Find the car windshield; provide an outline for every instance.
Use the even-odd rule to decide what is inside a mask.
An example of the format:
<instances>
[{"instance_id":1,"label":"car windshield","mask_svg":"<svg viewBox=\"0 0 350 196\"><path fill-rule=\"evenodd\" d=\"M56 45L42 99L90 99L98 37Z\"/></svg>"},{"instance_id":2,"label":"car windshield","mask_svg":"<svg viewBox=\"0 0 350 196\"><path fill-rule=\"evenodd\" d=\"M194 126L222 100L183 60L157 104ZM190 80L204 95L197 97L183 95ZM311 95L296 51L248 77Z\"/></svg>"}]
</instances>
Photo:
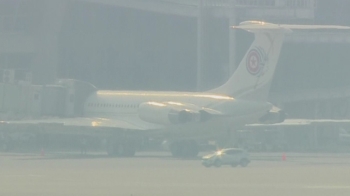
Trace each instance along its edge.
<instances>
[{"instance_id":1,"label":"car windshield","mask_svg":"<svg viewBox=\"0 0 350 196\"><path fill-rule=\"evenodd\" d=\"M222 150L220 150L215 152L216 155L220 155L226 152Z\"/></svg>"}]
</instances>

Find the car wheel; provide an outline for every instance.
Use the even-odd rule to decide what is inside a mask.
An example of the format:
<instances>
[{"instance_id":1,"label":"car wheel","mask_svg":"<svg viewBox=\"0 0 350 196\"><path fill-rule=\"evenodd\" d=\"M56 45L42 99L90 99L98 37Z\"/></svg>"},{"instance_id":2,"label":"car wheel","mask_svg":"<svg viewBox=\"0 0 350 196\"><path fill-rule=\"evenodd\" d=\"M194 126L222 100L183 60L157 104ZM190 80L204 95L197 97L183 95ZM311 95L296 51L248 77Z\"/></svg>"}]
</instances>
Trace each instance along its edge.
<instances>
[{"instance_id":1,"label":"car wheel","mask_svg":"<svg viewBox=\"0 0 350 196\"><path fill-rule=\"evenodd\" d=\"M242 159L240 162L240 164L242 167L246 167L249 163L250 162L246 159Z\"/></svg>"},{"instance_id":2,"label":"car wheel","mask_svg":"<svg viewBox=\"0 0 350 196\"><path fill-rule=\"evenodd\" d=\"M231 163L232 168L233 167L237 167L238 165L238 163Z\"/></svg>"},{"instance_id":3,"label":"car wheel","mask_svg":"<svg viewBox=\"0 0 350 196\"><path fill-rule=\"evenodd\" d=\"M217 159L214 164L216 168L217 167L221 167L222 163L221 160Z\"/></svg>"},{"instance_id":4,"label":"car wheel","mask_svg":"<svg viewBox=\"0 0 350 196\"><path fill-rule=\"evenodd\" d=\"M211 165L207 163L203 163L203 167L204 166L207 168L211 167Z\"/></svg>"}]
</instances>

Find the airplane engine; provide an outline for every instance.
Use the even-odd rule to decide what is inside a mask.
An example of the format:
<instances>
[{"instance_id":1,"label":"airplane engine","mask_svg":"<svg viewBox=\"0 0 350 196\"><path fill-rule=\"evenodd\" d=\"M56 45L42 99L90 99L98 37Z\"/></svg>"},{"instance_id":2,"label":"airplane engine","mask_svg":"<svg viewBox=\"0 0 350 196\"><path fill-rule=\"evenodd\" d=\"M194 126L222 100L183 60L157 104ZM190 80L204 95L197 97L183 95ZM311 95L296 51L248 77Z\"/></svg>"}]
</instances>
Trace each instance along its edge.
<instances>
[{"instance_id":1,"label":"airplane engine","mask_svg":"<svg viewBox=\"0 0 350 196\"><path fill-rule=\"evenodd\" d=\"M139 109L139 117L143 120L147 122L159 124L183 124L191 122L195 122L200 121L200 116L199 112L194 111L185 109L177 108L171 105L155 102L146 102L148 103L144 103L140 104Z\"/></svg>"},{"instance_id":2,"label":"airplane engine","mask_svg":"<svg viewBox=\"0 0 350 196\"><path fill-rule=\"evenodd\" d=\"M286 113L282 110L278 111L270 111L264 116L260 118L260 123L267 124L281 123L282 122L286 119Z\"/></svg>"}]
</instances>

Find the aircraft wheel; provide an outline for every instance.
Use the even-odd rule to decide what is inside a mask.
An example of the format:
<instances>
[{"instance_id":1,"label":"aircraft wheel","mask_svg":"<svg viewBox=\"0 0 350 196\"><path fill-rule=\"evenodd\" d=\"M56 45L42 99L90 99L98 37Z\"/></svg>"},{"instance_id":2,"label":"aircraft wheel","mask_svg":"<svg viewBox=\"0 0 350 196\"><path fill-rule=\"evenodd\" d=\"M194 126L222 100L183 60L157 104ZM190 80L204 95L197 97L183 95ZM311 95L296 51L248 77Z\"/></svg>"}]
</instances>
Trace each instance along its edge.
<instances>
[{"instance_id":1,"label":"aircraft wheel","mask_svg":"<svg viewBox=\"0 0 350 196\"><path fill-rule=\"evenodd\" d=\"M136 151L136 143L133 141L131 141L127 140L123 142L116 139L109 139L107 145L107 151L108 155L114 157L114 156L123 157L131 157L135 155Z\"/></svg>"},{"instance_id":2,"label":"aircraft wheel","mask_svg":"<svg viewBox=\"0 0 350 196\"><path fill-rule=\"evenodd\" d=\"M185 152L185 156L190 157L197 157L197 156L199 152L198 146L196 142L193 140L189 141L188 141L186 146L187 150Z\"/></svg>"},{"instance_id":3,"label":"aircraft wheel","mask_svg":"<svg viewBox=\"0 0 350 196\"><path fill-rule=\"evenodd\" d=\"M170 146L170 150L173 157L180 157L181 155L181 146L179 142L173 142Z\"/></svg>"},{"instance_id":4,"label":"aircraft wheel","mask_svg":"<svg viewBox=\"0 0 350 196\"><path fill-rule=\"evenodd\" d=\"M118 156L125 157L131 157L135 155L136 149L134 144L130 142L125 142L118 145Z\"/></svg>"},{"instance_id":5,"label":"aircraft wheel","mask_svg":"<svg viewBox=\"0 0 350 196\"><path fill-rule=\"evenodd\" d=\"M107 145L107 152L108 156L109 156L113 157L117 155L117 147L116 142L112 140L108 140Z\"/></svg>"},{"instance_id":6,"label":"aircraft wheel","mask_svg":"<svg viewBox=\"0 0 350 196\"><path fill-rule=\"evenodd\" d=\"M177 157L185 158L189 158L196 157L197 156L199 152L197 143L193 140L184 140L186 141L181 141L173 142L170 146L170 150L172 154L172 156Z\"/></svg>"}]
</instances>

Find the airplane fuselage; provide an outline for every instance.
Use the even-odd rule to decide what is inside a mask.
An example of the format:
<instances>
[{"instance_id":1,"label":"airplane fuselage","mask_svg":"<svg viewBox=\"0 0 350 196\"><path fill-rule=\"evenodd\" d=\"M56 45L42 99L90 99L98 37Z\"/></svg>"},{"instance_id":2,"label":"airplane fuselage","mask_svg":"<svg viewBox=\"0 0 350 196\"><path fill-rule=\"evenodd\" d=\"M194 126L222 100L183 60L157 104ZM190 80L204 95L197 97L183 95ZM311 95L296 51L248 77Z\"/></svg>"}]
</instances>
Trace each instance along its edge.
<instances>
[{"instance_id":1,"label":"airplane fuselage","mask_svg":"<svg viewBox=\"0 0 350 196\"><path fill-rule=\"evenodd\" d=\"M177 131L179 128L185 130L191 129L192 131L197 130L204 132L215 134L212 130L215 129L227 129L228 126L239 125L256 122L259 118L267 113L271 109L272 105L265 102L260 102L241 100L225 95L207 93L185 92L175 92L137 91L97 91L88 97L85 103L85 116L90 117L115 118L117 119L121 117L126 118L140 119L140 105L144 103L149 103L160 104L165 103L177 106L185 105L186 108L193 108L193 110L200 110L204 108L209 108L220 118L214 118L206 122L200 122L172 125L167 125L161 124L160 128ZM149 112L150 117L156 115L155 112ZM151 122L144 122L145 126ZM216 113L216 111L221 111Z\"/></svg>"},{"instance_id":2,"label":"airplane fuselage","mask_svg":"<svg viewBox=\"0 0 350 196\"><path fill-rule=\"evenodd\" d=\"M118 116L122 114L138 115L139 105L146 102L170 102L176 104L192 104L196 106L210 108L219 110L225 114L229 115L231 112L236 113L243 111L250 111L254 110L261 111L269 111L271 104L264 102L258 103L260 102L239 100L229 96L225 95L205 93L185 92L171 92L163 91L165 92L149 91L98 91L89 96L85 103L85 116L94 116L103 114L109 116Z\"/></svg>"},{"instance_id":3,"label":"airplane fuselage","mask_svg":"<svg viewBox=\"0 0 350 196\"><path fill-rule=\"evenodd\" d=\"M211 94L202 93L186 92L168 92L146 91L97 91L88 98L85 104L85 114L88 116L94 116L97 114L105 113L106 115L111 116L123 114L137 114L140 103L151 102L174 102L194 104L200 107L207 107L213 104L219 104L225 102L232 102L236 100L230 96Z\"/></svg>"}]
</instances>

